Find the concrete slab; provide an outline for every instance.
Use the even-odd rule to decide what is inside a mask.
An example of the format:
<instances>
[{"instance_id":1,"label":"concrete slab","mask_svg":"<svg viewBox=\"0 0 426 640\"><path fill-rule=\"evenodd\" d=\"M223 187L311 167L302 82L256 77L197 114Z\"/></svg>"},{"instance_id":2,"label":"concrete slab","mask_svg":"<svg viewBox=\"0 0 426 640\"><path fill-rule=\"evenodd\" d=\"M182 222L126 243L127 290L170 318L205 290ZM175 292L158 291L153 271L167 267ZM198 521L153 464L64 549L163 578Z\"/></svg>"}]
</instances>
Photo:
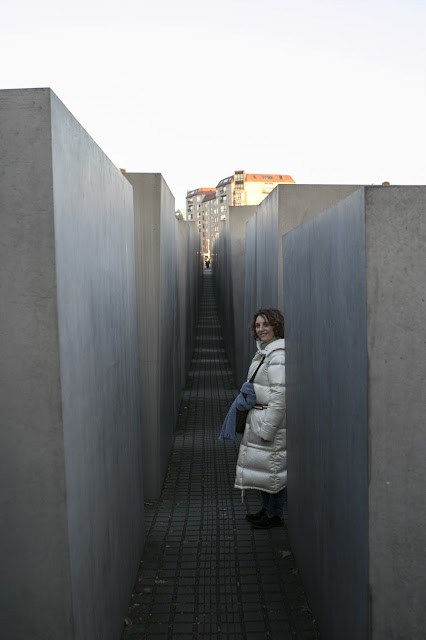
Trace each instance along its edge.
<instances>
[{"instance_id":1,"label":"concrete slab","mask_svg":"<svg viewBox=\"0 0 426 640\"><path fill-rule=\"evenodd\" d=\"M358 189L356 185L278 185L257 208L256 221L252 221L246 232L247 244L246 248L244 316L242 326L245 333L242 369L247 369L254 351L254 343L248 329L254 311L262 306L283 308L283 260L281 239L283 235Z\"/></svg>"},{"instance_id":2,"label":"concrete slab","mask_svg":"<svg viewBox=\"0 0 426 640\"><path fill-rule=\"evenodd\" d=\"M293 547L312 608L320 624L322 634L329 640L368 639L368 552L367 364L365 300L366 294L365 269L365 231L362 189L341 202L283 237L284 273L284 312L286 324L286 356L289 532Z\"/></svg>"},{"instance_id":3,"label":"concrete slab","mask_svg":"<svg viewBox=\"0 0 426 640\"><path fill-rule=\"evenodd\" d=\"M182 354L178 337L180 333L181 309L179 300L178 259L178 222L175 216L174 198L161 174L125 173L126 179L133 185L135 218L136 277L138 320L138 333L142 413L144 486L145 500L157 499L161 490L169 458L180 399L182 374L181 370Z\"/></svg>"},{"instance_id":4,"label":"concrete slab","mask_svg":"<svg viewBox=\"0 0 426 640\"><path fill-rule=\"evenodd\" d=\"M426 399L423 390L426 368L424 356L426 296L426 259L424 249L426 237L426 187L365 187L283 237L284 308L286 320L289 481L289 522L291 539L311 605L320 622L322 634L331 640L369 638L377 640L395 637L423 638L426 621L421 595L426 589L425 545L426 507L424 498L426 441L424 426Z\"/></svg>"},{"instance_id":5,"label":"concrete slab","mask_svg":"<svg viewBox=\"0 0 426 640\"><path fill-rule=\"evenodd\" d=\"M234 207L229 207L226 221L222 223L220 238L218 242L214 247L214 274L226 351L232 368L235 383L239 388L246 379L247 370L244 366L244 338L246 331L244 324L244 308L246 292L245 286L246 246L246 224L256 214L257 206Z\"/></svg>"},{"instance_id":6,"label":"concrete slab","mask_svg":"<svg viewBox=\"0 0 426 640\"><path fill-rule=\"evenodd\" d=\"M133 201L132 188L50 89L0 91L0 132L3 166L0 182L2 220L1 273L2 306L1 327L1 451L0 478L3 521L8 525L1 532L1 579L2 629L17 639L116 639L143 545L143 499L135 284Z\"/></svg>"}]
</instances>

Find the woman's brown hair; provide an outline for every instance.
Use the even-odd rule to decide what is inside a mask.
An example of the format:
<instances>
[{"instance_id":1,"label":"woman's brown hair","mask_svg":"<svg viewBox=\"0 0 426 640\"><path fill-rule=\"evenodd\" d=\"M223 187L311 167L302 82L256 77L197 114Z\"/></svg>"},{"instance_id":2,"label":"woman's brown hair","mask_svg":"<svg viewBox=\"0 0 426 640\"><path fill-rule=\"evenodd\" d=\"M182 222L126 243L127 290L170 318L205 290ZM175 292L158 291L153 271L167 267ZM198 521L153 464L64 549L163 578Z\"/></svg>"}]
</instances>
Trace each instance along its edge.
<instances>
[{"instance_id":1,"label":"woman's brown hair","mask_svg":"<svg viewBox=\"0 0 426 640\"><path fill-rule=\"evenodd\" d=\"M284 318L282 313L279 309L271 308L259 308L254 314L251 324L251 331L254 339L257 339L256 328L255 330L256 320L259 315L264 317L272 327L274 331L274 336L277 338L284 338Z\"/></svg>"}]
</instances>

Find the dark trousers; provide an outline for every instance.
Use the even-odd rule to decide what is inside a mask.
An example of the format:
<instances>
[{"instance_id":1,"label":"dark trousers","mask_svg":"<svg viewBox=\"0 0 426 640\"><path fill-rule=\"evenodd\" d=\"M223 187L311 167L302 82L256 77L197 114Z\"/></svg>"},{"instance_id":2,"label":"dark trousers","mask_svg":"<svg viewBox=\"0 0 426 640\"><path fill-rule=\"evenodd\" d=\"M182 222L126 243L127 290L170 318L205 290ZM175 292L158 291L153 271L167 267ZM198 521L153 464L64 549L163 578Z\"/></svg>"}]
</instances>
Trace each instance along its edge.
<instances>
[{"instance_id":1,"label":"dark trousers","mask_svg":"<svg viewBox=\"0 0 426 640\"><path fill-rule=\"evenodd\" d=\"M271 494L260 490L262 507L266 509L266 515L271 518L277 516L283 519L284 507L287 497L287 487L282 489L282 490L275 494Z\"/></svg>"}]
</instances>

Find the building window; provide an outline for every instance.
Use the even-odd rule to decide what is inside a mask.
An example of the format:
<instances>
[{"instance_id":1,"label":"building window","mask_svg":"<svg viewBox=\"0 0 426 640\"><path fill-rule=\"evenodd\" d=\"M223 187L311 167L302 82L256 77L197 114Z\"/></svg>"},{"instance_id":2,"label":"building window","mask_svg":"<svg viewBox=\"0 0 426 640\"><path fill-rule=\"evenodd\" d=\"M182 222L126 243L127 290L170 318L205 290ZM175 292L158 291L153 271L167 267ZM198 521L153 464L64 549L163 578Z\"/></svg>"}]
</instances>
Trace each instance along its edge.
<instances>
[{"instance_id":1,"label":"building window","mask_svg":"<svg viewBox=\"0 0 426 640\"><path fill-rule=\"evenodd\" d=\"M235 189L244 189L244 172L236 172L235 175Z\"/></svg>"}]
</instances>

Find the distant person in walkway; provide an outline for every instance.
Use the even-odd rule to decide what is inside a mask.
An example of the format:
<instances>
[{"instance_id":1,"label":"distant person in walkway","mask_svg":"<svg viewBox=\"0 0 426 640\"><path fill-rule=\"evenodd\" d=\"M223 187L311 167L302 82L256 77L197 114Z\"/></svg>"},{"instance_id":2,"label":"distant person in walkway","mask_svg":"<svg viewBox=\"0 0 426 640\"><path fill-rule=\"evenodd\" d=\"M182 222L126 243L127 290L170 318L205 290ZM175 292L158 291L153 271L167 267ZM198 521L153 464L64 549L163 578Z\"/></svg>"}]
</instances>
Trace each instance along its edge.
<instances>
[{"instance_id":1,"label":"distant person in walkway","mask_svg":"<svg viewBox=\"0 0 426 640\"><path fill-rule=\"evenodd\" d=\"M287 472L285 376L285 356L284 319L282 314L278 309L262 308L255 312L251 325L252 335L256 341L257 351L249 368L247 379L250 379L264 357L263 363L257 371L253 384L256 399L256 403L248 413L245 429L240 446L236 470L235 487L241 489L256 489L260 491L262 508L258 513L245 515L252 527L261 529L282 526L284 506L286 498Z\"/></svg>"},{"instance_id":2,"label":"distant person in walkway","mask_svg":"<svg viewBox=\"0 0 426 640\"><path fill-rule=\"evenodd\" d=\"M205 265L208 270L210 267L210 259L207 258L205 261Z\"/></svg>"}]
</instances>

